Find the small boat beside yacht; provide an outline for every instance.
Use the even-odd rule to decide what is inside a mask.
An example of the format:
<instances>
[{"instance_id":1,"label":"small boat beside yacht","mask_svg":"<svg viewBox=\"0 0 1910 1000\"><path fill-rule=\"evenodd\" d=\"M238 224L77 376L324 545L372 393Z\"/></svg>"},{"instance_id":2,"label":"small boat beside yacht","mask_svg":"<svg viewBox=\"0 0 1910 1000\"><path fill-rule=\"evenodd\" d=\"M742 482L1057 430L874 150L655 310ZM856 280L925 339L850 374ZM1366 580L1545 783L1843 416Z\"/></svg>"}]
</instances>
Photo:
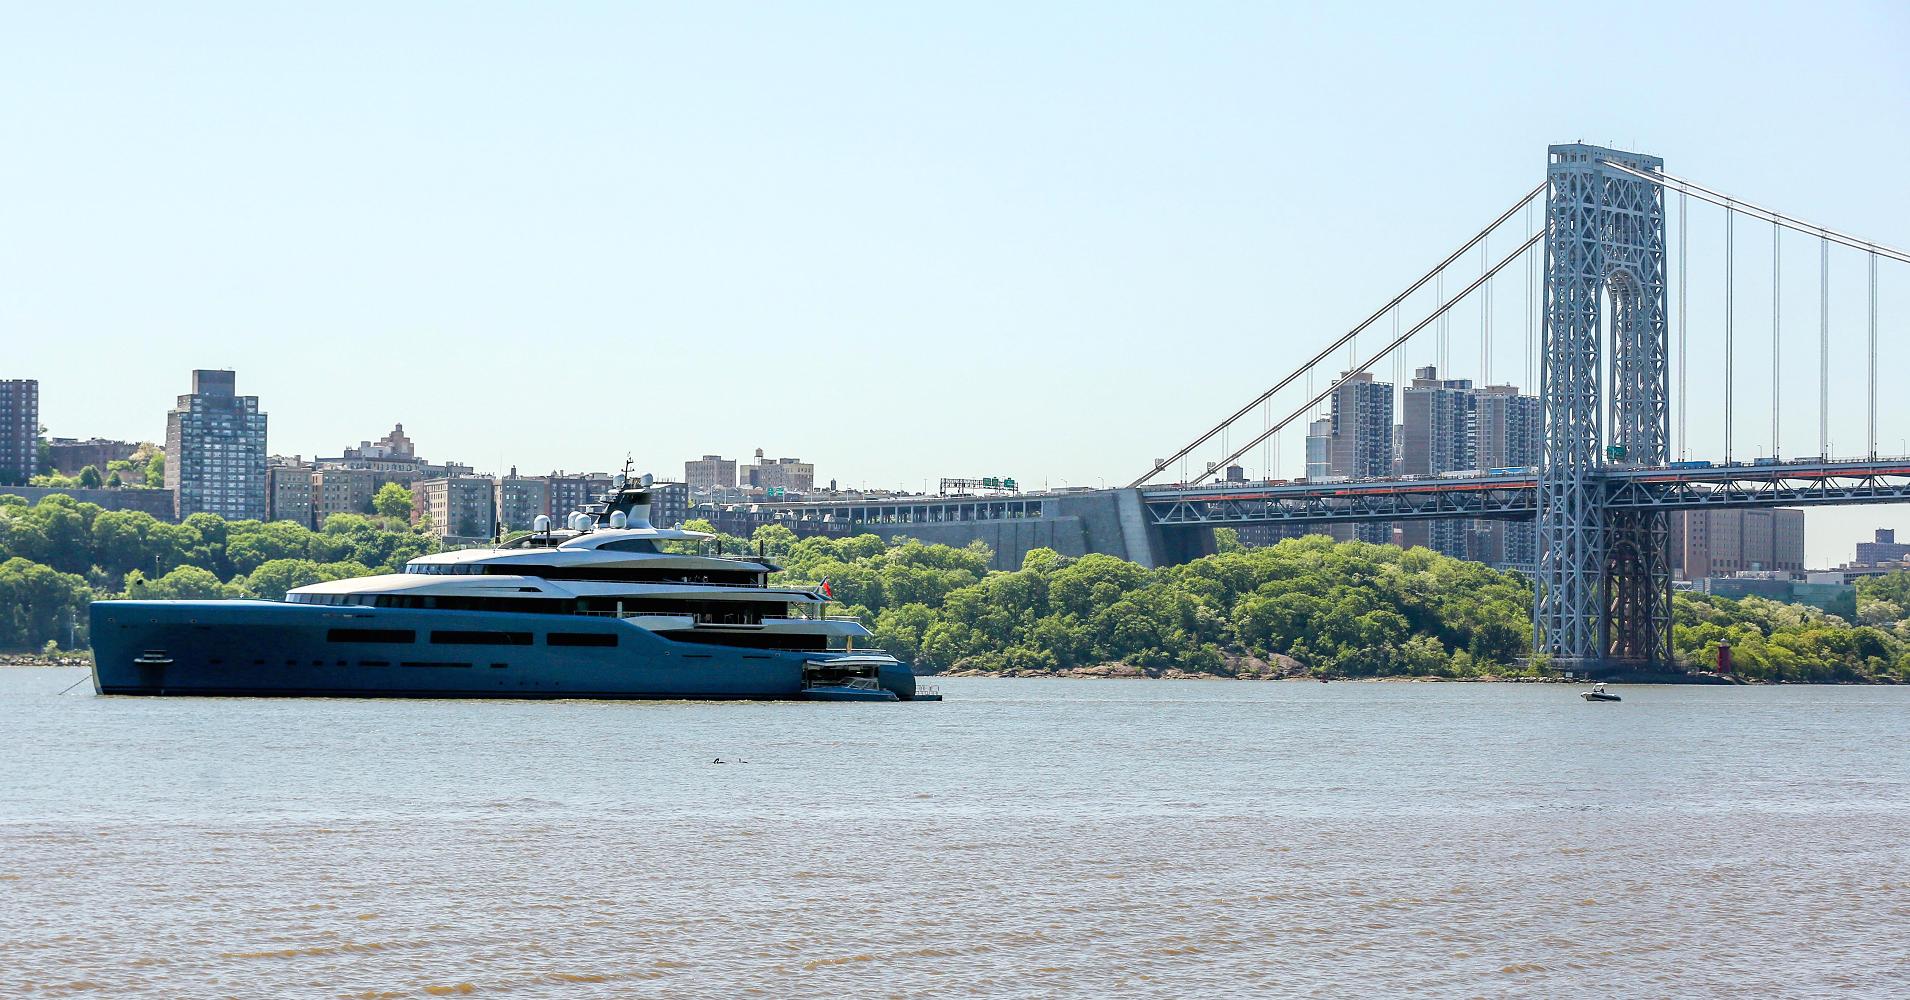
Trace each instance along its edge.
<instances>
[{"instance_id":1,"label":"small boat beside yacht","mask_svg":"<svg viewBox=\"0 0 1910 1000\"><path fill-rule=\"evenodd\" d=\"M1623 699L1617 694L1608 692L1605 683L1594 683L1591 689L1580 693L1581 698L1589 702L1619 702Z\"/></svg>"}]
</instances>

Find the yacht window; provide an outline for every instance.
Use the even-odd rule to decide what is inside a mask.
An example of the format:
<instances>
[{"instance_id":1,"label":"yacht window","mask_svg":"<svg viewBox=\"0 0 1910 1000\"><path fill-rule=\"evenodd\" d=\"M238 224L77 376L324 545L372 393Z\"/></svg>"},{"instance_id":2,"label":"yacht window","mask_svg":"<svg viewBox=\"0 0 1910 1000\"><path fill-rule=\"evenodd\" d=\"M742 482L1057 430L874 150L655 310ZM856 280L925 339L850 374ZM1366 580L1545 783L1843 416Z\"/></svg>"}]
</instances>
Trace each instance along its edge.
<instances>
[{"instance_id":1,"label":"yacht window","mask_svg":"<svg viewBox=\"0 0 1910 1000\"><path fill-rule=\"evenodd\" d=\"M514 645L532 645L532 634L527 632L489 631L432 631L430 641L434 644Z\"/></svg>"},{"instance_id":2,"label":"yacht window","mask_svg":"<svg viewBox=\"0 0 1910 1000\"><path fill-rule=\"evenodd\" d=\"M626 539L608 542L595 547L598 551L618 551L656 554L658 550L654 540L646 539Z\"/></svg>"},{"instance_id":3,"label":"yacht window","mask_svg":"<svg viewBox=\"0 0 1910 1000\"><path fill-rule=\"evenodd\" d=\"M546 634L547 644L553 646L576 646L613 647L618 645L618 636L611 633L553 633Z\"/></svg>"},{"instance_id":4,"label":"yacht window","mask_svg":"<svg viewBox=\"0 0 1910 1000\"><path fill-rule=\"evenodd\" d=\"M343 628L328 630L327 641L337 643L411 643L415 641L415 634L412 630Z\"/></svg>"}]
</instances>

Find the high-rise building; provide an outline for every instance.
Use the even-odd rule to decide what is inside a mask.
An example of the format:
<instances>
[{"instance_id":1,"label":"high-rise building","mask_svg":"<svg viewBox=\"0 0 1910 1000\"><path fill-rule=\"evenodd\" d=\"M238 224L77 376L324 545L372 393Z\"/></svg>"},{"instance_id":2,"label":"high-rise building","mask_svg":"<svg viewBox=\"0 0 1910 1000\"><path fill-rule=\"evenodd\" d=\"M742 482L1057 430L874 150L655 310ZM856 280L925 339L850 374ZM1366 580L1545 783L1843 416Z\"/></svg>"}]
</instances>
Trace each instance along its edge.
<instances>
[{"instance_id":1,"label":"high-rise building","mask_svg":"<svg viewBox=\"0 0 1910 1000\"><path fill-rule=\"evenodd\" d=\"M1402 392L1400 434L1401 440L1399 474L1403 476L1428 476L1450 471L1477 468L1474 443L1476 399L1471 380L1465 379L1440 380L1435 366L1416 369L1413 382Z\"/></svg>"},{"instance_id":2,"label":"high-rise building","mask_svg":"<svg viewBox=\"0 0 1910 1000\"><path fill-rule=\"evenodd\" d=\"M1477 390L1477 418L1478 438L1476 449L1479 467L1486 470L1537 467L1542 443L1541 425L1542 411L1537 396L1521 394L1518 387L1510 385L1492 385Z\"/></svg>"},{"instance_id":3,"label":"high-rise building","mask_svg":"<svg viewBox=\"0 0 1910 1000\"><path fill-rule=\"evenodd\" d=\"M1750 510L1737 509L1676 511L1669 515L1672 572L1688 581L1752 571L1802 572L1805 546L1803 510L1790 508Z\"/></svg>"},{"instance_id":4,"label":"high-rise building","mask_svg":"<svg viewBox=\"0 0 1910 1000\"><path fill-rule=\"evenodd\" d=\"M1475 447L1477 398L1470 379L1439 379L1436 366L1417 368L1413 381L1402 393L1398 475L1421 477L1479 468ZM1401 522L1397 541L1404 546L1425 546L1455 558L1471 558L1472 521L1443 520Z\"/></svg>"},{"instance_id":5,"label":"high-rise building","mask_svg":"<svg viewBox=\"0 0 1910 1000\"><path fill-rule=\"evenodd\" d=\"M1328 418L1329 438L1327 444L1329 475L1358 479L1384 477L1392 473L1394 422L1394 386L1390 383L1378 382L1371 374L1362 372L1344 376L1331 394ZM1330 533L1338 539L1385 543L1393 540L1393 529L1388 522L1334 525Z\"/></svg>"},{"instance_id":6,"label":"high-rise building","mask_svg":"<svg viewBox=\"0 0 1910 1000\"><path fill-rule=\"evenodd\" d=\"M609 490L612 480L610 475L602 473L568 475L554 471L547 479L549 492L548 509L554 524L561 527L571 512L583 510L587 505L599 502L603 494Z\"/></svg>"},{"instance_id":7,"label":"high-rise building","mask_svg":"<svg viewBox=\"0 0 1910 1000\"><path fill-rule=\"evenodd\" d=\"M372 510L372 500L381 484L378 472L370 469L329 467L321 466L309 475L313 525L322 528L326 519L335 514L369 514Z\"/></svg>"},{"instance_id":8,"label":"high-rise building","mask_svg":"<svg viewBox=\"0 0 1910 1000\"><path fill-rule=\"evenodd\" d=\"M428 533L446 543L472 542L493 538L495 510L493 481L488 477L461 476L420 480L414 486L414 509L417 514L429 517Z\"/></svg>"},{"instance_id":9,"label":"high-rise building","mask_svg":"<svg viewBox=\"0 0 1910 1000\"><path fill-rule=\"evenodd\" d=\"M1323 417L1309 422L1305 450L1305 477L1310 480L1319 480L1331 475L1331 458L1332 426L1330 418Z\"/></svg>"},{"instance_id":10,"label":"high-rise building","mask_svg":"<svg viewBox=\"0 0 1910 1000\"><path fill-rule=\"evenodd\" d=\"M700 495L707 494L716 488L738 486L737 460L724 459L717 455L705 455L699 460L685 462L685 482L692 493Z\"/></svg>"},{"instance_id":11,"label":"high-rise building","mask_svg":"<svg viewBox=\"0 0 1910 1000\"><path fill-rule=\"evenodd\" d=\"M176 407L168 413L165 484L173 492L176 516L182 519L194 513L209 512L232 520L265 518L266 510L267 415L259 412L257 397L236 395L236 373L229 370L194 370L191 393L177 397Z\"/></svg>"},{"instance_id":12,"label":"high-rise building","mask_svg":"<svg viewBox=\"0 0 1910 1000\"><path fill-rule=\"evenodd\" d=\"M778 458L772 461L764 457L764 451L760 448L755 451L756 464L747 467L748 480L747 485L761 489L779 488L791 493L807 493L813 491L815 471L814 465L795 458Z\"/></svg>"},{"instance_id":13,"label":"high-rise building","mask_svg":"<svg viewBox=\"0 0 1910 1000\"><path fill-rule=\"evenodd\" d=\"M1329 449L1330 474L1359 478L1385 477L1392 473L1393 384L1376 381L1371 373L1359 373L1344 377L1331 396L1328 416L1331 438Z\"/></svg>"},{"instance_id":14,"label":"high-rise building","mask_svg":"<svg viewBox=\"0 0 1910 1000\"><path fill-rule=\"evenodd\" d=\"M550 505L551 489L549 480L543 477L521 477L514 466L508 475L498 479L496 485L496 517L505 533L534 529L536 517L551 514ZM553 523L561 526L561 517L553 518Z\"/></svg>"},{"instance_id":15,"label":"high-rise building","mask_svg":"<svg viewBox=\"0 0 1910 1000\"><path fill-rule=\"evenodd\" d=\"M39 389L37 379L0 380L0 485L26 485L37 470L39 443Z\"/></svg>"},{"instance_id":16,"label":"high-rise building","mask_svg":"<svg viewBox=\"0 0 1910 1000\"><path fill-rule=\"evenodd\" d=\"M300 456L269 456L267 468L267 519L273 521L292 521L309 528L314 526L313 513L313 467Z\"/></svg>"},{"instance_id":17,"label":"high-rise building","mask_svg":"<svg viewBox=\"0 0 1910 1000\"><path fill-rule=\"evenodd\" d=\"M1484 470L1537 467L1542 445L1540 400L1535 396L1521 394L1515 385L1493 385L1477 390L1475 415L1477 467ZM1537 560L1537 525L1529 521L1481 520L1471 538L1475 549L1471 557L1492 565L1534 572Z\"/></svg>"}]
</instances>

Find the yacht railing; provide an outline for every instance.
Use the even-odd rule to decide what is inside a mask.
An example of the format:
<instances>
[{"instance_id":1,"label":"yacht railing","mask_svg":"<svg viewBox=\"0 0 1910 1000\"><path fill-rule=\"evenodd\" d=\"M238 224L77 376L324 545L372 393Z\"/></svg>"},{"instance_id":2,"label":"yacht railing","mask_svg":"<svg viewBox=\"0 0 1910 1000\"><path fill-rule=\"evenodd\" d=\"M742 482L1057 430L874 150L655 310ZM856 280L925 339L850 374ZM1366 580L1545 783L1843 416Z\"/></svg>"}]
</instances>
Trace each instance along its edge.
<instances>
[{"instance_id":1,"label":"yacht railing","mask_svg":"<svg viewBox=\"0 0 1910 1000\"><path fill-rule=\"evenodd\" d=\"M632 580L565 577L537 577L560 583L585 583L723 588L799 594L811 594L814 589L794 586L761 586L754 584L710 581L666 580Z\"/></svg>"}]
</instances>

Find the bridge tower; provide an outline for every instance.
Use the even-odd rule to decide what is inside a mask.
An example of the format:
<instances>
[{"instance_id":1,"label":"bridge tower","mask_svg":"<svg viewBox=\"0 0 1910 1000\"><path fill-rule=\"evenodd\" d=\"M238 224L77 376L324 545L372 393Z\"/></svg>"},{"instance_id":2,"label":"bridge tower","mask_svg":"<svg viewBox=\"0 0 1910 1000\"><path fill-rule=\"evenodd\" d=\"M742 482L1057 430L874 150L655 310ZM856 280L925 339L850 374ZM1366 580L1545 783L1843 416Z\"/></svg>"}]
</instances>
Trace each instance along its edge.
<instances>
[{"instance_id":1,"label":"bridge tower","mask_svg":"<svg viewBox=\"0 0 1910 1000\"><path fill-rule=\"evenodd\" d=\"M1535 640L1538 649L1566 663L1652 665L1671 663L1671 591L1666 513L1605 510L1603 471L1610 464L1662 465L1668 458L1667 347L1664 210L1661 186L1613 168L1607 161L1649 173L1662 170L1661 158L1578 144L1550 146L1541 386L1544 427L1538 486L1539 556Z\"/></svg>"}]
</instances>

